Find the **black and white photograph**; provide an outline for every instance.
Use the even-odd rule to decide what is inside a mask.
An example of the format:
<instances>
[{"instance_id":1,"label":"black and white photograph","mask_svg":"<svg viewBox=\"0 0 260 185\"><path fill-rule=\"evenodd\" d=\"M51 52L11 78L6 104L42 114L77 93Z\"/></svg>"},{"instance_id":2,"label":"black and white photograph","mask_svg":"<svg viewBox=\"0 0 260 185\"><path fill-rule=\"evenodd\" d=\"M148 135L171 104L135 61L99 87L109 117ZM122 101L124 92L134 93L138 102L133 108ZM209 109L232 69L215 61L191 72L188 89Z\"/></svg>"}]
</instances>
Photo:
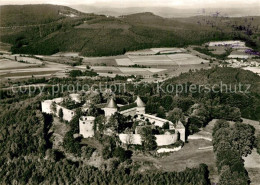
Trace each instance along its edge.
<instances>
[{"instance_id":1,"label":"black and white photograph","mask_svg":"<svg viewBox=\"0 0 260 185\"><path fill-rule=\"evenodd\" d=\"M85 0L0 0L0 185L260 185L260 0Z\"/></svg>"}]
</instances>

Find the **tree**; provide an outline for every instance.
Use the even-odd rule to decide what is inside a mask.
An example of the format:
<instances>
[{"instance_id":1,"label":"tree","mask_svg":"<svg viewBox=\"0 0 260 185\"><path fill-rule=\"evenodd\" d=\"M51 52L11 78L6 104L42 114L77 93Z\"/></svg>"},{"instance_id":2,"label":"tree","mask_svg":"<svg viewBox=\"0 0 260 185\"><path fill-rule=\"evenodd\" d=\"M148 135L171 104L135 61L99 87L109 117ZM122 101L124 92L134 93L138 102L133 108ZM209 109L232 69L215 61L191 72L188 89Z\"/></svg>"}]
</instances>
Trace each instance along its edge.
<instances>
[{"instance_id":1,"label":"tree","mask_svg":"<svg viewBox=\"0 0 260 185\"><path fill-rule=\"evenodd\" d=\"M103 133L104 127L104 125L106 121L106 119L104 115L100 115L96 117L94 121L94 126L93 127L94 131L98 131L102 133Z\"/></svg>"},{"instance_id":2,"label":"tree","mask_svg":"<svg viewBox=\"0 0 260 185\"><path fill-rule=\"evenodd\" d=\"M116 133L121 133L127 128L131 128L133 123L129 122L128 118L117 112L111 116L107 125L107 127L111 128L112 130L118 132Z\"/></svg>"},{"instance_id":3,"label":"tree","mask_svg":"<svg viewBox=\"0 0 260 185\"><path fill-rule=\"evenodd\" d=\"M255 128L252 126L251 125L238 122L239 123L235 123L235 125L233 131L231 135L232 147L239 152L241 156L245 156L245 157L249 154L251 154L254 144L255 140L254 132L255 134Z\"/></svg>"},{"instance_id":4,"label":"tree","mask_svg":"<svg viewBox=\"0 0 260 185\"><path fill-rule=\"evenodd\" d=\"M165 122L162 127L164 129L169 129L169 122Z\"/></svg>"},{"instance_id":5,"label":"tree","mask_svg":"<svg viewBox=\"0 0 260 185\"><path fill-rule=\"evenodd\" d=\"M140 134L142 139L142 144L145 150L148 151L155 150L157 147L156 138L153 134L152 136L152 131L151 127L147 126L149 127L143 127Z\"/></svg>"},{"instance_id":6,"label":"tree","mask_svg":"<svg viewBox=\"0 0 260 185\"><path fill-rule=\"evenodd\" d=\"M256 148L259 155L260 155L260 134L258 134L256 141Z\"/></svg>"},{"instance_id":7,"label":"tree","mask_svg":"<svg viewBox=\"0 0 260 185\"><path fill-rule=\"evenodd\" d=\"M97 117L99 114L99 110L94 106L96 105L92 104L91 105L88 110L87 113L88 116L92 116Z\"/></svg>"},{"instance_id":8,"label":"tree","mask_svg":"<svg viewBox=\"0 0 260 185\"><path fill-rule=\"evenodd\" d=\"M51 106L51 110L55 115L57 112L57 107L55 102L52 102Z\"/></svg>"},{"instance_id":9,"label":"tree","mask_svg":"<svg viewBox=\"0 0 260 185\"><path fill-rule=\"evenodd\" d=\"M114 158L115 157L118 157L121 162L125 161L126 160L131 158L132 154L132 152L128 150L125 150L121 147L116 147L113 153Z\"/></svg>"},{"instance_id":10,"label":"tree","mask_svg":"<svg viewBox=\"0 0 260 185\"><path fill-rule=\"evenodd\" d=\"M62 122L63 120L63 115L64 117L63 111L62 107L61 109L60 107L58 114L59 117Z\"/></svg>"},{"instance_id":11,"label":"tree","mask_svg":"<svg viewBox=\"0 0 260 185\"><path fill-rule=\"evenodd\" d=\"M179 108L175 108L171 111L170 111L167 117L167 119L175 124L176 122L180 120L182 122L184 122L184 115L182 111L183 110Z\"/></svg>"},{"instance_id":12,"label":"tree","mask_svg":"<svg viewBox=\"0 0 260 185\"><path fill-rule=\"evenodd\" d=\"M161 106L160 106L157 112L157 116L161 118L166 118L165 109Z\"/></svg>"},{"instance_id":13,"label":"tree","mask_svg":"<svg viewBox=\"0 0 260 185\"><path fill-rule=\"evenodd\" d=\"M219 184L222 185L247 185L248 183L248 178L244 175L241 174L237 172L233 172L231 171L229 166L223 166L223 167L220 174Z\"/></svg>"},{"instance_id":14,"label":"tree","mask_svg":"<svg viewBox=\"0 0 260 185\"><path fill-rule=\"evenodd\" d=\"M161 104L164 108L164 109L168 111L172 109L172 106L173 100L172 96L166 95L168 96L164 96L161 100Z\"/></svg>"}]
</instances>

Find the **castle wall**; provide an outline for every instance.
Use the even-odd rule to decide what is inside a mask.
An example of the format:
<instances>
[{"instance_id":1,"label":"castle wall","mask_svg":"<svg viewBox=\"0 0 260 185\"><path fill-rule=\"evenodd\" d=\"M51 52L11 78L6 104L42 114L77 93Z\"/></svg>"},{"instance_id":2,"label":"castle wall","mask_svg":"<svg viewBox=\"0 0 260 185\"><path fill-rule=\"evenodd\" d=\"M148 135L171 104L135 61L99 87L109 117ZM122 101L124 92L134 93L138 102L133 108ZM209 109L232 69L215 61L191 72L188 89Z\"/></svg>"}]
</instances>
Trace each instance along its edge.
<instances>
[{"instance_id":1,"label":"castle wall","mask_svg":"<svg viewBox=\"0 0 260 185\"><path fill-rule=\"evenodd\" d=\"M59 117L58 113L59 115L59 110L62 109L63 113L63 120L70 121L71 121L73 117L75 114L76 113L72 110L70 110L59 105L56 105L57 111L56 112L56 116Z\"/></svg>"},{"instance_id":2,"label":"castle wall","mask_svg":"<svg viewBox=\"0 0 260 185\"><path fill-rule=\"evenodd\" d=\"M178 140L178 135L176 134L172 134L168 135L155 135L156 139L157 146L161 146L170 145L174 143Z\"/></svg>"},{"instance_id":3,"label":"castle wall","mask_svg":"<svg viewBox=\"0 0 260 185\"><path fill-rule=\"evenodd\" d=\"M205 136L195 134L193 135L188 136L188 140L195 140L202 139L210 141L212 141L212 138Z\"/></svg>"},{"instance_id":4,"label":"castle wall","mask_svg":"<svg viewBox=\"0 0 260 185\"><path fill-rule=\"evenodd\" d=\"M180 145L179 147L173 148L161 148L157 150L157 153L164 153L177 151L181 150L182 147Z\"/></svg>"},{"instance_id":5,"label":"castle wall","mask_svg":"<svg viewBox=\"0 0 260 185\"><path fill-rule=\"evenodd\" d=\"M169 122L170 124L170 121L164 119L151 115L147 114L143 114L143 115L146 121L147 118L152 124L153 122L155 126L157 126L161 127L165 124L163 123Z\"/></svg>"},{"instance_id":6,"label":"castle wall","mask_svg":"<svg viewBox=\"0 0 260 185\"><path fill-rule=\"evenodd\" d=\"M176 134L172 134L170 135L155 135L156 139L157 146L164 146L174 144L178 139L178 135ZM127 144L141 145L142 143L141 135L139 134L119 134L119 139L120 139L122 143Z\"/></svg>"},{"instance_id":7,"label":"castle wall","mask_svg":"<svg viewBox=\"0 0 260 185\"><path fill-rule=\"evenodd\" d=\"M136 114L145 114L145 107L136 107Z\"/></svg>"},{"instance_id":8,"label":"castle wall","mask_svg":"<svg viewBox=\"0 0 260 185\"><path fill-rule=\"evenodd\" d=\"M58 98L57 99L51 100L46 100L42 102L41 103L42 108L42 112L49 114L54 114L54 113L51 108L53 102L58 103L62 101L62 99ZM66 108L59 106L61 105L56 104L56 110L57 110L55 114L58 118L59 109L62 109L63 111L63 119L67 121L71 121L73 117L75 114L76 113L72 110L70 110Z\"/></svg>"},{"instance_id":9,"label":"castle wall","mask_svg":"<svg viewBox=\"0 0 260 185\"><path fill-rule=\"evenodd\" d=\"M125 116L130 116L128 115L133 116L137 115L136 114L136 107L130 109L128 109L120 112L120 114L124 115Z\"/></svg>"},{"instance_id":10,"label":"castle wall","mask_svg":"<svg viewBox=\"0 0 260 185\"><path fill-rule=\"evenodd\" d=\"M175 129L179 132L180 136L180 141L181 139L184 143L186 139L185 132L186 134L185 129L186 128L181 128L183 129Z\"/></svg>"}]
</instances>

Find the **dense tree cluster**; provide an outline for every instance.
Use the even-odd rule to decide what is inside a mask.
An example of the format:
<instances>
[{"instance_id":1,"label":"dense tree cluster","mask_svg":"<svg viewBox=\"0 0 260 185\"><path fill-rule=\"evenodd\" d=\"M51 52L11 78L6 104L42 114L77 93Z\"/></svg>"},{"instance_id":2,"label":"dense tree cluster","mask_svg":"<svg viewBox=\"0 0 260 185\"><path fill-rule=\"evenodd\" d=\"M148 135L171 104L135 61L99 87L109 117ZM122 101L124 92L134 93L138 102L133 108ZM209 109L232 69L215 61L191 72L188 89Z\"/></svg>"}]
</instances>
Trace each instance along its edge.
<instances>
[{"instance_id":1,"label":"dense tree cluster","mask_svg":"<svg viewBox=\"0 0 260 185\"><path fill-rule=\"evenodd\" d=\"M121 168L110 172L108 171L102 171L95 168L84 165L82 163L74 162L64 159L58 161L52 162L50 160L40 159L28 159L20 157L8 164L0 159L0 163L3 170L0 173L0 182L7 184L17 183L20 184L141 184L168 184L177 185L181 184L204 185L209 184L207 165L200 165L200 167L186 170L182 172L165 172L137 173L131 168Z\"/></svg>"},{"instance_id":2,"label":"dense tree cluster","mask_svg":"<svg viewBox=\"0 0 260 185\"><path fill-rule=\"evenodd\" d=\"M217 164L218 170L220 174L220 178L219 182L224 185L249 184L250 181L246 170L243 162L242 156L246 156L251 153L251 151L254 145L254 128L249 125L241 123L236 123L231 126L227 121L219 120L215 125L213 129L213 145L217 160Z\"/></svg>"},{"instance_id":3,"label":"dense tree cluster","mask_svg":"<svg viewBox=\"0 0 260 185\"><path fill-rule=\"evenodd\" d=\"M142 141L142 145L144 149L144 150L149 151L153 150L157 148L156 137L153 135L152 128L148 126L147 127L143 127L140 134L141 136Z\"/></svg>"},{"instance_id":4,"label":"dense tree cluster","mask_svg":"<svg viewBox=\"0 0 260 185\"><path fill-rule=\"evenodd\" d=\"M256 146L257 152L260 156L260 134L259 134L256 139Z\"/></svg>"},{"instance_id":5,"label":"dense tree cluster","mask_svg":"<svg viewBox=\"0 0 260 185\"><path fill-rule=\"evenodd\" d=\"M90 70L80 71L82 70L72 70L69 72L69 76L71 77L86 76L92 77L97 76L99 75L95 72Z\"/></svg>"}]
</instances>

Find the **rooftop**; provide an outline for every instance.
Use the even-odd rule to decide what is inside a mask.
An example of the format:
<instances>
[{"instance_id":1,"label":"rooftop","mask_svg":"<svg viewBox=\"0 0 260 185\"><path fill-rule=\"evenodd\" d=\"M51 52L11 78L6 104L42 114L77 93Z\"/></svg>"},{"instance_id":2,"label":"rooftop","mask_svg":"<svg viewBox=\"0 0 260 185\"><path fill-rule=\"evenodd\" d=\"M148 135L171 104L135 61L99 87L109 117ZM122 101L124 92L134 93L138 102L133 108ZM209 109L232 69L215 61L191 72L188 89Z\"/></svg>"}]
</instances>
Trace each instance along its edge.
<instances>
[{"instance_id":1,"label":"rooftop","mask_svg":"<svg viewBox=\"0 0 260 185\"><path fill-rule=\"evenodd\" d=\"M118 107L113 98L112 97L106 107L107 108L118 108Z\"/></svg>"},{"instance_id":2,"label":"rooftop","mask_svg":"<svg viewBox=\"0 0 260 185\"><path fill-rule=\"evenodd\" d=\"M138 108L139 107L145 107L145 103L143 102L139 96L137 96L137 98L135 102L136 102Z\"/></svg>"}]
</instances>

